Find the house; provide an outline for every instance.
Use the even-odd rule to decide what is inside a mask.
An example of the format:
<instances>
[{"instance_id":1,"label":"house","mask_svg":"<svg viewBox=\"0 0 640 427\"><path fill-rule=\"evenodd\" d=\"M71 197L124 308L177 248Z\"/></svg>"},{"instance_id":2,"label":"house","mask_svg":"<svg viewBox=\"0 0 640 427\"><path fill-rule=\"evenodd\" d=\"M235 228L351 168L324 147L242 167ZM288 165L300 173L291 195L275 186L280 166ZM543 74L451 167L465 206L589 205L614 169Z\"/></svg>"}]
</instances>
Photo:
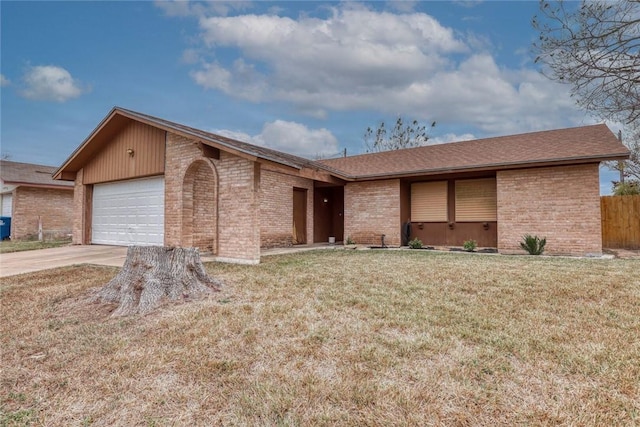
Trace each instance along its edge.
<instances>
[{"instance_id":1,"label":"house","mask_svg":"<svg viewBox=\"0 0 640 427\"><path fill-rule=\"evenodd\" d=\"M402 244L402 225L410 221L412 234L427 244L459 245L472 237L482 246L497 247L500 252L517 252L522 234L529 233L547 237L547 252L574 254L598 253L602 252L599 199L599 162L627 158L629 153L604 124L502 137L317 161L310 160L231 139L116 106L53 175L55 179L75 181L73 241L78 244L197 246L218 256L219 260L259 263L261 248L279 247L351 237L356 243L370 245L386 244L393 247Z\"/></svg>"},{"instance_id":2,"label":"house","mask_svg":"<svg viewBox=\"0 0 640 427\"><path fill-rule=\"evenodd\" d=\"M0 160L0 198L2 217L11 217L11 239L20 239L37 237L41 228L43 237L62 237L71 234L72 227L73 183L53 179L52 175L56 167Z\"/></svg>"}]
</instances>

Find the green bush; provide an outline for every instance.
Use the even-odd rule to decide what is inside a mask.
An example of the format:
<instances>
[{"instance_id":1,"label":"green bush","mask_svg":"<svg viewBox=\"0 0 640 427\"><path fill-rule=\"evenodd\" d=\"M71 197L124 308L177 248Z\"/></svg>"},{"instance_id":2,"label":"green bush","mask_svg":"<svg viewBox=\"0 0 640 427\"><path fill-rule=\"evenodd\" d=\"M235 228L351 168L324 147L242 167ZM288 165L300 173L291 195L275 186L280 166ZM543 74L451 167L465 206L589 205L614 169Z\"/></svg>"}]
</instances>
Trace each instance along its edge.
<instances>
[{"instance_id":1,"label":"green bush","mask_svg":"<svg viewBox=\"0 0 640 427\"><path fill-rule=\"evenodd\" d=\"M354 245L355 243L351 238L350 236L347 236L346 243L344 244L349 245Z\"/></svg>"},{"instance_id":2,"label":"green bush","mask_svg":"<svg viewBox=\"0 0 640 427\"><path fill-rule=\"evenodd\" d=\"M477 248L477 243L475 240L471 239L464 242L463 247L465 251L472 252Z\"/></svg>"},{"instance_id":3,"label":"green bush","mask_svg":"<svg viewBox=\"0 0 640 427\"><path fill-rule=\"evenodd\" d=\"M531 255L539 255L543 253L546 242L546 238L539 239L538 237L527 234L522 237L522 242L520 242L520 247Z\"/></svg>"},{"instance_id":4,"label":"green bush","mask_svg":"<svg viewBox=\"0 0 640 427\"><path fill-rule=\"evenodd\" d=\"M615 184L614 187L613 195L619 196L628 195L640 195L640 181L632 181L630 182L623 182L625 183L620 182Z\"/></svg>"},{"instance_id":5,"label":"green bush","mask_svg":"<svg viewBox=\"0 0 640 427\"><path fill-rule=\"evenodd\" d=\"M424 246L423 245L422 241L417 238L415 238L408 243L408 244L411 249L420 249Z\"/></svg>"}]
</instances>

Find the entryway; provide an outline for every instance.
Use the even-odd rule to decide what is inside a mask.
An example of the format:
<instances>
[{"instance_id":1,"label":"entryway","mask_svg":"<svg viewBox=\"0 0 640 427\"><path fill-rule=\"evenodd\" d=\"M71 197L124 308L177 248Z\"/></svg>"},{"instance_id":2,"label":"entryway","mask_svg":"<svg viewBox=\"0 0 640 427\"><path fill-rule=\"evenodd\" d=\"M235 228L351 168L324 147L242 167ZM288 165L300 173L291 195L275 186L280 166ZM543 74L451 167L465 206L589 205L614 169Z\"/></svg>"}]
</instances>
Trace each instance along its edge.
<instances>
[{"instance_id":1,"label":"entryway","mask_svg":"<svg viewBox=\"0 0 640 427\"><path fill-rule=\"evenodd\" d=\"M318 187L314 188L314 242L319 243L328 242L330 237L334 237L336 242L340 242L344 240L344 187L340 186L334 187Z\"/></svg>"},{"instance_id":2,"label":"entryway","mask_svg":"<svg viewBox=\"0 0 640 427\"><path fill-rule=\"evenodd\" d=\"M306 233L307 223L306 219L307 215L307 189L297 188L293 188L293 230L292 243L295 245L307 243L307 237Z\"/></svg>"}]
</instances>

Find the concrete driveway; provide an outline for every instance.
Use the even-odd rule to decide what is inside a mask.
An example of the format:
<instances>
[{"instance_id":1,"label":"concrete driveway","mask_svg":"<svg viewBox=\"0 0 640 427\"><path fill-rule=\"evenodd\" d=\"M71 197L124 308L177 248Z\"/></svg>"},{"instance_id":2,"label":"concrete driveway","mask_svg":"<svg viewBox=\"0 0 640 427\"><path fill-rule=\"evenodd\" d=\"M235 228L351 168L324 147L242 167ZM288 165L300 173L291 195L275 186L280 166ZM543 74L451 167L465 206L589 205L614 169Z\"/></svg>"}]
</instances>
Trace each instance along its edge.
<instances>
[{"instance_id":1,"label":"concrete driveway","mask_svg":"<svg viewBox=\"0 0 640 427\"><path fill-rule=\"evenodd\" d=\"M78 245L70 246L37 250L0 254L0 277L4 277L31 272L78 264L93 264L122 267L126 257L127 247L94 245L82 246Z\"/></svg>"}]
</instances>

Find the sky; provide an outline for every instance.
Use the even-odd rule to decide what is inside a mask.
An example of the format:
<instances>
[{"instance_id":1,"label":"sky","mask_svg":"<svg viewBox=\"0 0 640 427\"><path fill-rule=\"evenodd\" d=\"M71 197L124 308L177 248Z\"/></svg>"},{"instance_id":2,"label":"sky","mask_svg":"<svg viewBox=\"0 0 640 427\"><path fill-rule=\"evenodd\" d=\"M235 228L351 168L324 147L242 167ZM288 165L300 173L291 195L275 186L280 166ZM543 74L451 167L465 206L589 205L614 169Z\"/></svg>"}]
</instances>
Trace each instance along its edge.
<instances>
[{"instance_id":1,"label":"sky","mask_svg":"<svg viewBox=\"0 0 640 427\"><path fill-rule=\"evenodd\" d=\"M530 24L538 9L538 1L453 1L447 2L387 1L364 2L170 1L5 1L0 1L0 141L2 155L10 160L59 166L78 147L115 105L237 139L310 158L336 157L346 149L349 155L365 152L363 136L368 127L393 124L398 117L427 124L431 144L586 125L601 122L577 108L568 87L546 79L535 62L532 44L538 36ZM601 194L608 194L618 174L601 169Z\"/></svg>"}]
</instances>

